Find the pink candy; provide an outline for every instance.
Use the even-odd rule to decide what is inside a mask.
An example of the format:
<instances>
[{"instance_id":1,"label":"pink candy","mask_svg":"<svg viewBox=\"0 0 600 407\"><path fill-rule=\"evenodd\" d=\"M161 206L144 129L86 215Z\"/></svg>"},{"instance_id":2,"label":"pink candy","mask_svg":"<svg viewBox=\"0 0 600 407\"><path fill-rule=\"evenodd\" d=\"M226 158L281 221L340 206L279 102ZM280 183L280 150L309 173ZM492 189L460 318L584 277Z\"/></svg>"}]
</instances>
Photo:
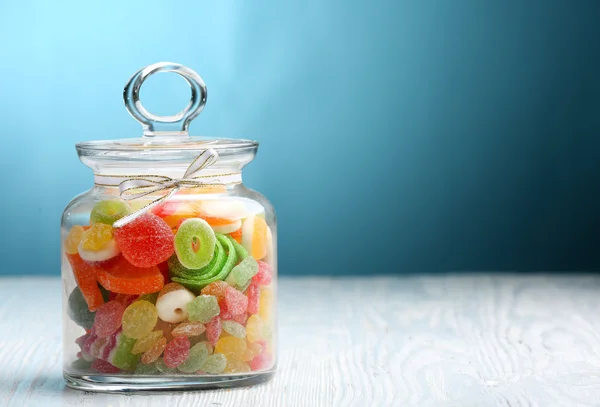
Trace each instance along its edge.
<instances>
[{"instance_id":1,"label":"pink candy","mask_svg":"<svg viewBox=\"0 0 600 407\"><path fill-rule=\"evenodd\" d=\"M260 293L259 288L257 283L253 281L249 286L246 293L248 300L247 312L251 314L256 314L259 310L259 299Z\"/></svg>"},{"instance_id":2,"label":"pink candy","mask_svg":"<svg viewBox=\"0 0 600 407\"><path fill-rule=\"evenodd\" d=\"M272 279L272 267L268 263L259 260L258 262L259 270L256 275L253 275L252 282L261 285L267 285L271 283Z\"/></svg>"},{"instance_id":3,"label":"pink candy","mask_svg":"<svg viewBox=\"0 0 600 407\"><path fill-rule=\"evenodd\" d=\"M206 336L209 342L214 346L215 346L220 336L222 329L220 317L216 316L210 321L206 325Z\"/></svg>"},{"instance_id":4,"label":"pink candy","mask_svg":"<svg viewBox=\"0 0 600 407\"><path fill-rule=\"evenodd\" d=\"M248 305L248 298L244 294L232 287L227 287L225 294L225 303L227 307L227 311L234 315L239 315L245 313L247 309Z\"/></svg>"},{"instance_id":5,"label":"pink candy","mask_svg":"<svg viewBox=\"0 0 600 407\"><path fill-rule=\"evenodd\" d=\"M101 306L96 313L94 323L94 331L98 338L107 338L120 328L122 318L125 308L123 304L117 300L113 300L106 303Z\"/></svg>"},{"instance_id":6,"label":"pink candy","mask_svg":"<svg viewBox=\"0 0 600 407\"><path fill-rule=\"evenodd\" d=\"M187 336L177 336L170 342L166 346L164 353L164 363L167 367L171 368L175 368L186 360L188 356L190 347L190 342Z\"/></svg>"}]
</instances>

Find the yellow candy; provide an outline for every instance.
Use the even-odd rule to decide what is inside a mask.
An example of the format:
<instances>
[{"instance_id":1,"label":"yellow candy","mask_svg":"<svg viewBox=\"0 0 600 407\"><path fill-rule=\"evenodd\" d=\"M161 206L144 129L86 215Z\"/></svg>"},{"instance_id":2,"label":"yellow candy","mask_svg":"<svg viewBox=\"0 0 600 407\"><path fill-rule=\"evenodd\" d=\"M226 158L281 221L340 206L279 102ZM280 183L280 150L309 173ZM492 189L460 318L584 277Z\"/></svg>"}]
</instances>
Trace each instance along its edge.
<instances>
[{"instance_id":1,"label":"yellow candy","mask_svg":"<svg viewBox=\"0 0 600 407\"><path fill-rule=\"evenodd\" d=\"M246 341L243 339L231 336L227 336L219 339L216 344L214 350L215 353L221 353L225 355L228 359L235 359L242 360L247 348Z\"/></svg>"},{"instance_id":2,"label":"yellow candy","mask_svg":"<svg viewBox=\"0 0 600 407\"><path fill-rule=\"evenodd\" d=\"M163 337L163 331L158 330L150 333L142 338L137 340L132 349L130 353L137 354L144 353L152 347L157 341Z\"/></svg>"},{"instance_id":3,"label":"yellow candy","mask_svg":"<svg viewBox=\"0 0 600 407\"><path fill-rule=\"evenodd\" d=\"M271 288L262 287L260 291L259 304L259 315L262 319L266 321L270 321L272 316L273 292Z\"/></svg>"},{"instance_id":4,"label":"yellow candy","mask_svg":"<svg viewBox=\"0 0 600 407\"><path fill-rule=\"evenodd\" d=\"M246 362L234 359L227 358L227 364L224 371L226 373L242 373L249 372L251 371L250 367Z\"/></svg>"},{"instance_id":5,"label":"yellow candy","mask_svg":"<svg viewBox=\"0 0 600 407\"><path fill-rule=\"evenodd\" d=\"M113 237L112 226L106 224L100 223L96 223L83 233L81 240L81 247L86 250L98 250L102 249L104 245L110 241Z\"/></svg>"},{"instance_id":6,"label":"yellow candy","mask_svg":"<svg viewBox=\"0 0 600 407\"><path fill-rule=\"evenodd\" d=\"M122 324L123 334L130 338L137 339L141 339L151 333L157 323L158 317L157 310L153 304L145 300L141 300L133 303L127 307L122 317Z\"/></svg>"},{"instance_id":7,"label":"yellow candy","mask_svg":"<svg viewBox=\"0 0 600 407\"><path fill-rule=\"evenodd\" d=\"M246 326L246 336L248 341L253 343L254 342L259 342L262 338L263 325L261 319L258 315L254 314L249 317Z\"/></svg>"},{"instance_id":8,"label":"yellow candy","mask_svg":"<svg viewBox=\"0 0 600 407\"><path fill-rule=\"evenodd\" d=\"M252 360L252 359L260 354L262 350L262 346L259 343L255 342L254 343L248 342L246 351L242 359L243 361L247 362Z\"/></svg>"},{"instance_id":9,"label":"yellow candy","mask_svg":"<svg viewBox=\"0 0 600 407\"><path fill-rule=\"evenodd\" d=\"M65 252L68 254L78 254L78 246L80 242L85 231L82 226L76 225L71 228L65 240L64 244Z\"/></svg>"}]
</instances>

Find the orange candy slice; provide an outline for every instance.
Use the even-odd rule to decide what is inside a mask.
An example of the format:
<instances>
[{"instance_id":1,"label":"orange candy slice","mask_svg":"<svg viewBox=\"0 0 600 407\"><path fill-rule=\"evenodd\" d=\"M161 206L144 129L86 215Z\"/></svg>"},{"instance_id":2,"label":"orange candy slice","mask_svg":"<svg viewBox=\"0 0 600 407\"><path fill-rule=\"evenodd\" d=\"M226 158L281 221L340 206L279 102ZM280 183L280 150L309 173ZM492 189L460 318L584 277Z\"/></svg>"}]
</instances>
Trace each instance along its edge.
<instances>
[{"instance_id":1,"label":"orange candy slice","mask_svg":"<svg viewBox=\"0 0 600 407\"><path fill-rule=\"evenodd\" d=\"M137 267L129 263L124 257L120 256L117 260L106 265L102 266L96 266L97 276L99 283L108 290L113 292L125 294L144 294L153 293L161 290L164 285L164 277L157 266L142 268Z\"/></svg>"},{"instance_id":2,"label":"orange candy slice","mask_svg":"<svg viewBox=\"0 0 600 407\"><path fill-rule=\"evenodd\" d=\"M88 306L90 311L95 311L105 303L97 283L96 274L94 268L87 263L77 254L71 254L67 253L66 256L71 266L76 281Z\"/></svg>"},{"instance_id":3,"label":"orange candy slice","mask_svg":"<svg viewBox=\"0 0 600 407\"><path fill-rule=\"evenodd\" d=\"M242 234L241 243L255 260L259 260L265 258L267 251L267 231L268 227L264 218L255 215L251 215L245 220L242 229Z\"/></svg>"}]
</instances>

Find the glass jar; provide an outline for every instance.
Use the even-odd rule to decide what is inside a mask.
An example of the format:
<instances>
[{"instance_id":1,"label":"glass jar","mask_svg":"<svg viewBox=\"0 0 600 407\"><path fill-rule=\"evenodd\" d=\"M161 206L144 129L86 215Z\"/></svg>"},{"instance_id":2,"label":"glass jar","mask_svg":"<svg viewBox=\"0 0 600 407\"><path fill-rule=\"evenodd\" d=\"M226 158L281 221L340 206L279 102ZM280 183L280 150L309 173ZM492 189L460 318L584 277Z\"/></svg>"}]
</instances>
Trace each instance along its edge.
<instances>
[{"instance_id":1,"label":"glass jar","mask_svg":"<svg viewBox=\"0 0 600 407\"><path fill-rule=\"evenodd\" d=\"M94 171L95 184L92 189L74 198L63 212L61 228L62 248L64 378L69 387L99 391L178 390L244 386L269 380L275 372L276 352L276 222L273 208L266 198L242 184L241 171L255 156L259 143L249 140L200 138L187 135L190 121L200 113L206 101L206 87L198 74L186 67L172 63L158 63L141 69L127 83L124 93L125 104L131 115L144 126L142 138L78 143L77 150L81 161ZM192 97L187 107L176 116L156 116L145 110L139 100L139 91L145 79L156 72L173 72L182 76L191 87Z\"/></svg>"}]
</instances>

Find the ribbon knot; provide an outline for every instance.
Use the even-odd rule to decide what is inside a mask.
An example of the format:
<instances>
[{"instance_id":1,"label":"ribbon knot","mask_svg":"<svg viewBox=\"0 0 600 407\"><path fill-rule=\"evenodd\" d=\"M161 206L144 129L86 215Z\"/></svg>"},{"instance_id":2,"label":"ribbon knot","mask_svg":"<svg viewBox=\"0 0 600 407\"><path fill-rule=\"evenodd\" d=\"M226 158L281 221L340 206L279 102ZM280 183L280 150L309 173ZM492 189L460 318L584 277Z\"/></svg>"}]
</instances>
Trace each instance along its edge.
<instances>
[{"instance_id":1,"label":"ribbon knot","mask_svg":"<svg viewBox=\"0 0 600 407\"><path fill-rule=\"evenodd\" d=\"M168 191L167 193L141 208L126 216L114 222L113 227L117 228L125 225L140 216L147 211L168 199L182 187L196 187L209 184L214 185L203 180L193 177L197 172L214 164L218 158L217 152L214 149L210 148L201 153L188 167L182 178L174 178L158 176L138 177L127 179L120 183L118 188L122 199L127 200L133 200L161 191Z\"/></svg>"}]
</instances>

